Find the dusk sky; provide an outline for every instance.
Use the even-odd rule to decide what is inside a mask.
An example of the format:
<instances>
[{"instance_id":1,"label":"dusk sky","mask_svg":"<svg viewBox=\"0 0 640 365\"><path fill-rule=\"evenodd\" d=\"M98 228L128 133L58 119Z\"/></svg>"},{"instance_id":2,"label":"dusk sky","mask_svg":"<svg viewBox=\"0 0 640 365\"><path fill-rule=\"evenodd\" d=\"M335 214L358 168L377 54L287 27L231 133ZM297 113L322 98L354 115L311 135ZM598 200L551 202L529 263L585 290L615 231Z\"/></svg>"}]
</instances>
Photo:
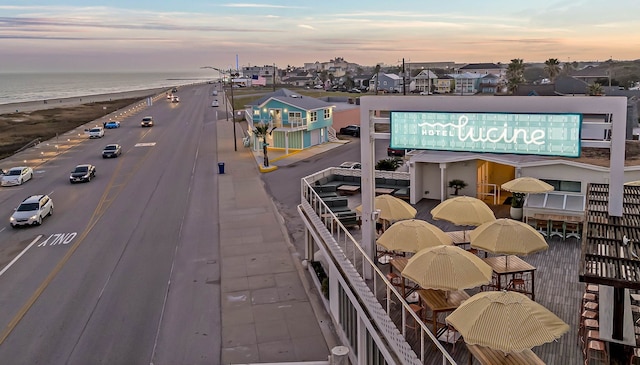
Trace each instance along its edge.
<instances>
[{"instance_id":1,"label":"dusk sky","mask_svg":"<svg viewBox=\"0 0 640 365\"><path fill-rule=\"evenodd\" d=\"M327 61L336 57L367 66L376 64L397 65L403 58L408 62L448 61L461 62L508 62L514 58L521 58L526 62L542 62L550 57L563 61L640 60L640 35L639 26L640 0L509 1L503 0L480 1L474 0L425 1L410 0L399 2L374 0L360 1L306 1L276 0L244 2L209 0L170 1L130 0L122 1L70 0L48 1L0 1L0 72L51 71L137 71L196 70L203 66L223 68L235 67L237 54L240 67L250 65L302 66L304 62Z\"/></svg>"}]
</instances>

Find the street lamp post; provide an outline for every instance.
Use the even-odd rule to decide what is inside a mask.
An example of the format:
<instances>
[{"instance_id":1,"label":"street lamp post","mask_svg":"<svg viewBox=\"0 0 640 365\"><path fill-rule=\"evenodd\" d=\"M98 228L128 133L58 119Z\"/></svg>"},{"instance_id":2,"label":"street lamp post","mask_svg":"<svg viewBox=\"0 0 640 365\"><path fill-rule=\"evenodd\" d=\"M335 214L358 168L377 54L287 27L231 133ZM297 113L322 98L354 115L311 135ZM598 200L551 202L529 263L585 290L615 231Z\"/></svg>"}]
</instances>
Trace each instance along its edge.
<instances>
[{"instance_id":1,"label":"street lamp post","mask_svg":"<svg viewBox=\"0 0 640 365\"><path fill-rule=\"evenodd\" d=\"M229 69L229 81L231 90L232 108L232 115L234 147L234 151L237 151L236 122L235 124L235 113L233 95L233 78L234 74L231 73L231 69ZM204 66L200 68L206 68L213 69L219 72L219 74L223 76L223 84L224 82L224 73L227 71L215 67L209 66ZM228 100L225 94L225 110L227 122L229 120L228 115ZM240 76L237 72L234 76Z\"/></svg>"},{"instance_id":2,"label":"street lamp post","mask_svg":"<svg viewBox=\"0 0 640 365\"><path fill-rule=\"evenodd\" d=\"M230 75L231 90L232 114L233 131L234 137L234 151L237 151L237 139L236 134L235 107L234 103L233 82L233 77L235 76L239 76L239 74L238 73L232 74L230 69L229 71Z\"/></svg>"}]
</instances>

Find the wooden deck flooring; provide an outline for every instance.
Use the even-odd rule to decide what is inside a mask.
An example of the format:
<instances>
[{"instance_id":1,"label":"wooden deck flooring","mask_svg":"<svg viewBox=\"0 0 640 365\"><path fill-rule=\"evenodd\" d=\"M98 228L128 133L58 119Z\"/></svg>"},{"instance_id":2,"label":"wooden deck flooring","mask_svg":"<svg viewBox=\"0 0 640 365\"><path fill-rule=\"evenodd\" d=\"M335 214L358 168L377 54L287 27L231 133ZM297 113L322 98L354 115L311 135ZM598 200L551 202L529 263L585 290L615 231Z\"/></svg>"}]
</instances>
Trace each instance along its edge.
<instances>
[{"instance_id":1,"label":"wooden deck flooring","mask_svg":"<svg viewBox=\"0 0 640 365\"><path fill-rule=\"evenodd\" d=\"M535 293L536 301L553 312L570 326L570 331L561 337L558 341L533 348L534 353L538 355L546 364L553 365L579 364L583 363L583 357L581 349L577 342L578 320L581 298L584 291L585 284L578 281L578 274L580 255L580 243L576 238L571 238L564 241L558 237L547 239L549 250L521 258L536 267L536 289ZM456 226L446 221L432 220L430 212L440 201L424 199L414 206L418 211L416 218L428 221L446 231L461 230L465 227ZM452 345L443 343L458 364L467 364L469 353L462 339L456 344L454 352ZM504 218L509 216L509 206L492 206L497 218ZM438 352L434 349L425 360L425 364L441 364L441 358ZM418 354L420 349L415 347L418 341L413 341L413 330L409 330L409 341ZM398 310L398 318L392 318L400 329L401 323L400 314ZM351 229L353 236L360 236L358 228ZM381 288L378 295L382 299L384 294ZM476 227L466 227L470 230ZM475 294L472 290L467 292Z\"/></svg>"}]
</instances>

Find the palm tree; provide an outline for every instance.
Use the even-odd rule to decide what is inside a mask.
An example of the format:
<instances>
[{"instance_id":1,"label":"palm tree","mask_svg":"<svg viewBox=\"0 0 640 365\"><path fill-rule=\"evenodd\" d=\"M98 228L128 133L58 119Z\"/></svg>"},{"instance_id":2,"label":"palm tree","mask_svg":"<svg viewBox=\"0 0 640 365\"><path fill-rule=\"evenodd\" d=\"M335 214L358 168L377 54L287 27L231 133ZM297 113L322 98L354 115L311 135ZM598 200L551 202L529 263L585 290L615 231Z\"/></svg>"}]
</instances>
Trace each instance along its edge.
<instances>
[{"instance_id":1,"label":"palm tree","mask_svg":"<svg viewBox=\"0 0 640 365\"><path fill-rule=\"evenodd\" d=\"M253 132L258 138L262 140L263 154L263 166L268 168L269 162L267 152L267 147L268 145L266 141L267 136L272 134L272 133L277 127L273 127L270 131L269 129L269 125L264 123L260 123L256 125L255 124Z\"/></svg>"},{"instance_id":2,"label":"palm tree","mask_svg":"<svg viewBox=\"0 0 640 365\"><path fill-rule=\"evenodd\" d=\"M602 84L596 83L592 83L594 84L590 84L587 88L587 92L589 96L599 96L603 95L603 89L601 85Z\"/></svg>"},{"instance_id":3,"label":"palm tree","mask_svg":"<svg viewBox=\"0 0 640 365\"><path fill-rule=\"evenodd\" d=\"M544 71L552 82L554 81L557 76L560 72L560 64L558 60L559 59L551 58L544 62L546 63L545 64Z\"/></svg>"},{"instance_id":4,"label":"palm tree","mask_svg":"<svg viewBox=\"0 0 640 365\"><path fill-rule=\"evenodd\" d=\"M512 93L517 89L518 85L525 82L524 75L524 64L522 59L512 59L510 64L508 65L506 74L507 78L507 84L509 92Z\"/></svg>"},{"instance_id":5,"label":"palm tree","mask_svg":"<svg viewBox=\"0 0 640 365\"><path fill-rule=\"evenodd\" d=\"M562 73L567 75L571 73L573 71L577 69L578 63L574 61L575 62L567 62L563 63L562 69Z\"/></svg>"}]
</instances>

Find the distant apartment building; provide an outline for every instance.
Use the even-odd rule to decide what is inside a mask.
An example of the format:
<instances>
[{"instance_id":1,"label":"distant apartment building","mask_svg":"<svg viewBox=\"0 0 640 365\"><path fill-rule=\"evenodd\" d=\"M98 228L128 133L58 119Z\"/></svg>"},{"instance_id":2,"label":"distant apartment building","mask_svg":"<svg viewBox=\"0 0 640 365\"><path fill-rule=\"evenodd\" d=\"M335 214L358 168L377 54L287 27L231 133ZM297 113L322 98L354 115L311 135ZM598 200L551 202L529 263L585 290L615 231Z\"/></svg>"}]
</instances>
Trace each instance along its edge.
<instances>
[{"instance_id":1,"label":"distant apartment building","mask_svg":"<svg viewBox=\"0 0 640 365\"><path fill-rule=\"evenodd\" d=\"M452 77L448 75L443 75L445 76L439 76L435 81L434 89L434 93L440 94L444 94L451 93L454 89L455 81Z\"/></svg>"},{"instance_id":2,"label":"distant apartment building","mask_svg":"<svg viewBox=\"0 0 640 365\"><path fill-rule=\"evenodd\" d=\"M499 65L492 63L472 63L461 67L458 69L458 73L483 74L481 75L493 74L499 77L497 78L503 79L506 75L506 68L502 67Z\"/></svg>"},{"instance_id":3,"label":"distant apartment building","mask_svg":"<svg viewBox=\"0 0 640 365\"><path fill-rule=\"evenodd\" d=\"M438 76L433 72L428 69L424 69L419 72L416 76L412 78L413 89L422 92L433 92L435 88L435 84L437 83Z\"/></svg>"},{"instance_id":4,"label":"distant apartment building","mask_svg":"<svg viewBox=\"0 0 640 365\"><path fill-rule=\"evenodd\" d=\"M443 62L409 62L405 63L405 67L406 67L412 70L421 69L432 69L430 70L437 69L448 70L448 72L452 72L462 65L456 64L457 63L450 61L445 61Z\"/></svg>"},{"instance_id":5,"label":"distant apartment building","mask_svg":"<svg viewBox=\"0 0 640 365\"><path fill-rule=\"evenodd\" d=\"M267 65L263 66L244 66L242 69L242 75L244 78L258 80L262 80L261 77L266 81L266 84L271 85L274 83L274 72L275 74L275 82L280 84L280 80L277 76L277 68L273 65Z\"/></svg>"}]
</instances>

